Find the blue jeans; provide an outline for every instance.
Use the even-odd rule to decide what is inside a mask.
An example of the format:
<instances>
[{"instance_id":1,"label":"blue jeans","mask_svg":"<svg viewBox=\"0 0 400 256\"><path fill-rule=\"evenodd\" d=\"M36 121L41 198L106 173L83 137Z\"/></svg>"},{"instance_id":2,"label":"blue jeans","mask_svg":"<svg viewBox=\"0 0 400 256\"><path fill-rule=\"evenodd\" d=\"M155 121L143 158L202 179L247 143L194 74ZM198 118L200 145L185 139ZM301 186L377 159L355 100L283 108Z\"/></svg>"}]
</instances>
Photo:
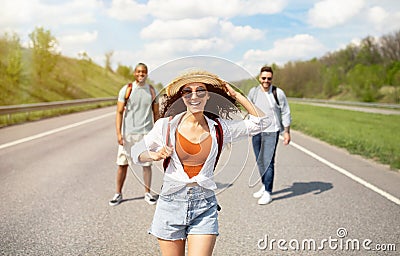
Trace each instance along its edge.
<instances>
[{"instance_id":1,"label":"blue jeans","mask_svg":"<svg viewBox=\"0 0 400 256\"><path fill-rule=\"evenodd\" d=\"M265 187L265 190L271 193L273 188L274 170L275 158L275 154L279 137L279 131L275 132L263 132L252 137L253 148L256 158L258 168L261 176L261 180Z\"/></svg>"}]
</instances>

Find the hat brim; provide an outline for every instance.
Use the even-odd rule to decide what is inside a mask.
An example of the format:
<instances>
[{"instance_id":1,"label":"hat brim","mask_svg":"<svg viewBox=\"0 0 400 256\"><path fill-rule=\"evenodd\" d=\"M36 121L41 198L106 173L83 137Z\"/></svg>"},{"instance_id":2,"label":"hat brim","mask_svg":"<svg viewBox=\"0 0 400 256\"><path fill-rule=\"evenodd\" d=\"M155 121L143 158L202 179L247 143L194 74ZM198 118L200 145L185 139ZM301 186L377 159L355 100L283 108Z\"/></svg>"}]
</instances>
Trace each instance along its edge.
<instances>
[{"instance_id":1,"label":"hat brim","mask_svg":"<svg viewBox=\"0 0 400 256\"><path fill-rule=\"evenodd\" d=\"M213 74L209 73L205 71L198 71L194 72L191 72L180 76L174 79L172 82L167 85L166 90L167 96L171 97L172 96L178 93L180 88L185 85L192 83L200 83L212 85L216 87L219 87L226 91L225 82L217 76Z\"/></svg>"}]
</instances>

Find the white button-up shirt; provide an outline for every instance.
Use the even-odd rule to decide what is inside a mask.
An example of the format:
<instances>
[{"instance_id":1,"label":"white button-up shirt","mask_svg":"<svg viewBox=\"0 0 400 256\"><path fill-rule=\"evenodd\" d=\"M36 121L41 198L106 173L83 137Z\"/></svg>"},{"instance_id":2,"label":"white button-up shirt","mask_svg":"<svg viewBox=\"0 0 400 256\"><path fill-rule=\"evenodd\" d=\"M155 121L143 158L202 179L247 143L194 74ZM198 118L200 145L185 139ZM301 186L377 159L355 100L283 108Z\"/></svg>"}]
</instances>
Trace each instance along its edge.
<instances>
[{"instance_id":1,"label":"white button-up shirt","mask_svg":"<svg viewBox=\"0 0 400 256\"><path fill-rule=\"evenodd\" d=\"M178 191L184 187L189 183L197 182L201 186L207 189L215 190L217 187L213 179L214 167L218 150L215 125L217 124L215 121L206 117L212 140L212 144L210 152L199 174L191 178L185 172L177 154L174 148L171 156L171 160L165 172L163 186L161 194L167 195ZM261 118L250 115L247 120L235 120L219 119L223 130L223 141L224 145L259 133L271 124L270 118L266 116ZM166 145L167 126L170 118L160 118L154 125L153 129L139 142L134 145L131 149L131 156L135 164L143 164L139 160L139 155L147 150L156 152ZM175 135L180 119L185 112L175 116L170 122L170 133L169 135L170 145L175 145Z\"/></svg>"}]
</instances>

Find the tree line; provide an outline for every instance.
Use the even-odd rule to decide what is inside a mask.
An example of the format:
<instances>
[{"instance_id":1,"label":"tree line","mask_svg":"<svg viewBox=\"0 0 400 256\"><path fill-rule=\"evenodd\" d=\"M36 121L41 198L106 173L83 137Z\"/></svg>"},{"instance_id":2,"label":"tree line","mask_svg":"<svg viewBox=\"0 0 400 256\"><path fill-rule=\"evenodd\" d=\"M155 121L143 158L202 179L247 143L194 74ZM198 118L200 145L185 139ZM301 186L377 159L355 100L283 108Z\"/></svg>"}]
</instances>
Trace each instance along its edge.
<instances>
[{"instance_id":1,"label":"tree line","mask_svg":"<svg viewBox=\"0 0 400 256\"><path fill-rule=\"evenodd\" d=\"M274 63L268 64L274 68L274 83L283 88L289 97L330 99L369 102L375 102L400 103L400 30L395 32L387 34L379 38L375 38L368 36L361 40L359 44L349 44L343 49L326 54L320 58L316 58L306 61L291 61L280 67ZM254 86L258 84L257 80L250 80L236 82L245 94Z\"/></svg>"}]
</instances>

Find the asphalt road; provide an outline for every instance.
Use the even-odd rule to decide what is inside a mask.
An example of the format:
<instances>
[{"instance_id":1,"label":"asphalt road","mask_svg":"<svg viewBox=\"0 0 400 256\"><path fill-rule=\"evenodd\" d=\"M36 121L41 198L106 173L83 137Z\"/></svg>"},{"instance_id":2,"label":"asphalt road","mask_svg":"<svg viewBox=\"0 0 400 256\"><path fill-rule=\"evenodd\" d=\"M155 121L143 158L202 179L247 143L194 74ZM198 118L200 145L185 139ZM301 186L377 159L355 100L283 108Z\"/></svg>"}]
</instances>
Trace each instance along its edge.
<instances>
[{"instance_id":1,"label":"asphalt road","mask_svg":"<svg viewBox=\"0 0 400 256\"><path fill-rule=\"evenodd\" d=\"M0 255L160 255L157 240L147 233L155 207L144 202L141 169L135 166L128 176L124 191L125 201L115 208L107 205L114 192L117 147L114 124L114 108L112 107L59 117L0 129ZM259 188L259 183L252 187L257 181L258 176L251 147L247 140L234 144L224 151L216 172L218 191L217 197L223 210L219 213L220 231L213 255L400 255L400 174L382 166L293 131L293 144L285 146L280 142L278 147L276 176L272 204L260 207L251 194ZM160 191L162 172L158 162L153 169L153 188L155 193ZM377 252L376 247L384 249Z\"/></svg>"}]
</instances>

